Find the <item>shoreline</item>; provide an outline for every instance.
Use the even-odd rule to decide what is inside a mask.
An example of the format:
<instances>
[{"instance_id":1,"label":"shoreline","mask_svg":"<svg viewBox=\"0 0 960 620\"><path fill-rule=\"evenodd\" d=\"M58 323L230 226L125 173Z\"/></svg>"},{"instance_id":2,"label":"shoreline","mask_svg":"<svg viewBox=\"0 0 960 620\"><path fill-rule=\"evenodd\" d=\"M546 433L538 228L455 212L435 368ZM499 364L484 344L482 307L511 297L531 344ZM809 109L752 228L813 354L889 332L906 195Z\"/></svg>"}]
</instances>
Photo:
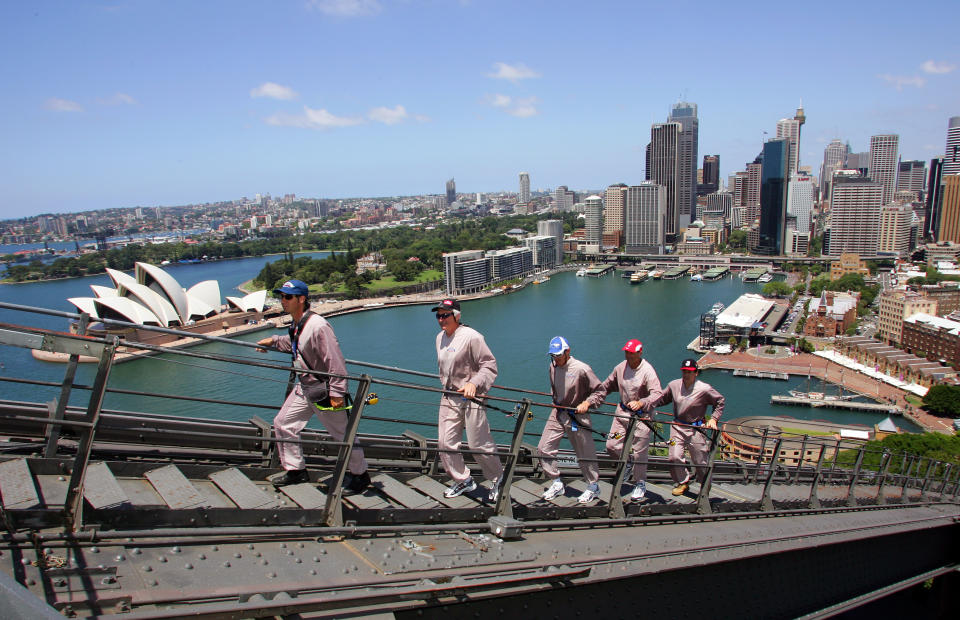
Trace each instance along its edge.
<instances>
[{"instance_id":1,"label":"shoreline","mask_svg":"<svg viewBox=\"0 0 960 620\"><path fill-rule=\"evenodd\" d=\"M744 352L735 352L724 356L709 351L699 359L700 369L757 370L783 372L792 375L808 375L874 399L887 402L896 406L902 411L902 415L925 430L953 435L954 431L949 421L931 415L906 401L907 392L888 384L846 368L841 365L821 357L805 353L799 353L787 356L771 356L758 358L750 353Z\"/></svg>"}]
</instances>

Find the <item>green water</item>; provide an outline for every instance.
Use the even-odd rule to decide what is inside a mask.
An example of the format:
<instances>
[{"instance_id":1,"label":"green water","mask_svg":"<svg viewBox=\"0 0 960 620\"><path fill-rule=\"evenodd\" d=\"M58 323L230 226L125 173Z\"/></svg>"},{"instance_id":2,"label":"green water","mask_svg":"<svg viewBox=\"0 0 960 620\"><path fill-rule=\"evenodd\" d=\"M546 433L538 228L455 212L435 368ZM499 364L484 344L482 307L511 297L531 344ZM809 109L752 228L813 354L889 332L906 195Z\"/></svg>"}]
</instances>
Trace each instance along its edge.
<instances>
[{"instance_id":1,"label":"green water","mask_svg":"<svg viewBox=\"0 0 960 620\"><path fill-rule=\"evenodd\" d=\"M497 384L548 392L546 345L553 336L562 335L570 341L573 355L590 365L602 380L623 357L621 348L626 339L639 338L644 344L644 355L655 367L663 384L679 376L680 360L693 354L685 347L697 335L700 315L718 301L728 305L743 293L757 292L761 286L729 277L716 282L653 281L634 286L614 273L601 278L582 278L569 271L513 294L463 303L463 321L483 333L500 366ZM166 356L115 365L109 386L269 405L270 409L192 403L112 394L106 400L107 408L240 420L256 415L269 420L282 398L287 375L275 371ZM428 305L366 311L330 319L347 358L432 373L436 371L435 337L439 329ZM795 377L786 382L735 377L727 371L707 370L700 376L727 397L726 419L749 415L780 415L845 423L875 424L884 415L772 406L769 397L792 388L834 392L834 387L807 386L805 378ZM399 433L407 427L433 437L438 398L437 394L376 385L380 403L365 410L368 416L404 420L400 423L364 420L361 431ZM69 310L65 297L88 294L87 284L105 282L89 279L0 287L0 300ZM185 286L209 277L220 280L222 294L233 294L231 287L255 275L265 259L248 259L177 268L175 275ZM64 366L35 362L26 351L0 346L0 375L61 381ZM54 399L57 390L0 383L3 398L38 401ZM278 352L260 356L250 349L214 344L192 349L281 362L289 360ZM439 381L353 366L348 370L397 381L408 381L436 387ZM0 311L0 321L35 324L39 321L17 313ZM513 420L491 411L491 426L503 429L512 428ZM540 431L546 411L535 407L529 430ZM50 318L38 322L55 329L65 329L65 319ZM93 367L84 365L79 381L90 383ZM608 419L595 420L595 427L606 431ZM919 430L905 419L896 422L909 430ZM547 396L530 396L536 402L547 402ZM264 337L262 333L247 336L248 341ZM494 392L507 397L520 397L511 392Z\"/></svg>"}]
</instances>

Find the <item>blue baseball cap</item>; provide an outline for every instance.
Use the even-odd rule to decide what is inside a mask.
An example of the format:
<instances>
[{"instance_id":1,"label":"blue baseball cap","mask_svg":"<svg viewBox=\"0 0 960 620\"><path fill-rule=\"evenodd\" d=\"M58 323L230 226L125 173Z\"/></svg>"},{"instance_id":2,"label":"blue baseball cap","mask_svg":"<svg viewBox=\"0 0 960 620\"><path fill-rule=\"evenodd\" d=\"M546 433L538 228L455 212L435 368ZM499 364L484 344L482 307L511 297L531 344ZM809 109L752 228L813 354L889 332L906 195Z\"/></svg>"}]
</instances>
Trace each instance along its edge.
<instances>
[{"instance_id":1,"label":"blue baseball cap","mask_svg":"<svg viewBox=\"0 0 960 620\"><path fill-rule=\"evenodd\" d=\"M549 345L548 354L553 355L557 355L561 354L565 351L571 349L566 339L561 336L557 336L552 339Z\"/></svg>"},{"instance_id":2,"label":"blue baseball cap","mask_svg":"<svg viewBox=\"0 0 960 620\"><path fill-rule=\"evenodd\" d=\"M309 293L308 286L304 281L294 279L284 282L280 288L274 289L274 293L295 295L298 296L307 296Z\"/></svg>"}]
</instances>

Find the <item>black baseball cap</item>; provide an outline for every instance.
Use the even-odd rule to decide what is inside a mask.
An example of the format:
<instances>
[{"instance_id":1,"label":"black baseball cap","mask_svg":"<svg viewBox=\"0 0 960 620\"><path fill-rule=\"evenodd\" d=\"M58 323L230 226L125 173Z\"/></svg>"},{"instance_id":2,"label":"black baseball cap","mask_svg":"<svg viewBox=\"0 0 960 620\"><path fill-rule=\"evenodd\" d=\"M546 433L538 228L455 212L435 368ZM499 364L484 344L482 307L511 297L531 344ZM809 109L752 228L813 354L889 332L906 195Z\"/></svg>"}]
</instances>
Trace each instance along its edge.
<instances>
[{"instance_id":1,"label":"black baseball cap","mask_svg":"<svg viewBox=\"0 0 960 620\"><path fill-rule=\"evenodd\" d=\"M681 364L681 370L689 370L698 371L698 365L696 360L692 359L684 359Z\"/></svg>"}]
</instances>

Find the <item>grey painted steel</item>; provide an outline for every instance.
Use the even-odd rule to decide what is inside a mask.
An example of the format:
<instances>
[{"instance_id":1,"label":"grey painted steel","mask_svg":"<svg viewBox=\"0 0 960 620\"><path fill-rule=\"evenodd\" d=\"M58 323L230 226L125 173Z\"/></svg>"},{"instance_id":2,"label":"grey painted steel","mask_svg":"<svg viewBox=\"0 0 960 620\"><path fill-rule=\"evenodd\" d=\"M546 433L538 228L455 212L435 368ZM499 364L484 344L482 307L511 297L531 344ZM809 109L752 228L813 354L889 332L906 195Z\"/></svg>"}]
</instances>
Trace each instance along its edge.
<instances>
[{"instance_id":1,"label":"grey painted steel","mask_svg":"<svg viewBox=\"0 0 960 620\"><path fill-rule=\"evenodd\" d=\"M386 495L394 501L402 506L409 508L432 508L440 505L435 500L415 491L411 488L386 474L381 474L372 478L373 485L377 490Z\"/></svg>"},{"instance_id":2,"label":"grey painted steel","mask_svg":"<svg viewBox=\"0 0 960 620\"><path fill-rule=\"evenodd\" d=\"M500 479L496 481L498 496L495 506L495 510L498 516L512 518L513 514L510 489L513 482L514 473L518 462L526 425L531 416L529 412L530 406L530 399L523 399L522 403L515 412L516 421L509 453Z\"/></svg>"},{"instance_id":3,"label":"grey painted steel","mask_svg":"<svg viewBox=\"0 0 960 620\"><path fill-rule=\"evenodd\" d=\"M38 594L27 589L0 569L0 616L6 620L62 620L64 616L45 603Z\"/></svg>"},{"instance_id":4,"label":"grey painted steel","mask_svg":"<svg viewBox=\"0 0 960 620\"><path fill-rule=\"evenodd\" d=\"M623 448L616 462L615 472L607 500L609 518L623 518L625 514L623 502L620 500L619 493L625 477L627 460L632 457L632 448L636 427L640 420L639 416L631 415L624 436ZM651 431L653 431L653 426L649 424ZM648 423L643 419L644 424Z\"/></svg>"},{"instance_id":5,"label":"grey painted steel","mask_svg":"<svg viewBox=\"0 0 960 620\"><path fill-rule=\"evenodd\" d=\"M771 496L771 486L775 475L780 452L782 444L782 438L778 437L776 441L772 457L770 461L769 468L763 487L763 492L761 500L761 509L765 511L774 511L774 505Z\"/></svg>"},{"instance_id":6,"label":"grey painted steel","mask_svg":"<svg viewBox=\"0 0 960 620\"><path fill-rule=\"evenodd\" d=\"M50 416L58 421L62 420L69 401L69 397L76 373L80 356L73 352L70 356L59 396L55 403L55 407ZM60 424L54 423L47 426L46 433L48 438L44 454L45 458L53 458L56 454L60 432ZM81 313L81 317L77 326L77 333L82 336L86 334L87 327L91 316L86 313Z\"/></svg>"},{"instance_id":7,"label":"grey painted steel","mask_svg":"<svg viewBox=\"0 0 960 620\"><path fill-rule=\"evenodd\" d=\"M717 428L712 434L710 438L710 446L708 454L708 460L706 472L703 476L703 481L697 499L697 510L699 514L709 514L712 510L709 497L711 491L715 464L716 462L716 453L719 447L719 438L720 432Z\"/></svg>"},{"instance_id":8,"label":"grey painted steel","mask_svg":"<svg viewBox=\"0 0 960 620\"><path fill-rule=\"evenodd\" d=\"M0 463L0 493L2 497L4 509L8 510L38 506L40 501L28 463L26 459L15 459Z\"/></svg>"},{"instance_id":9,"label":"grey painted steel","mask_svg":"<svg viewBox=\"0 0 960 620\"><path fill-rule=\"evenodd\" d=\"M327 525L341 525L343 521L341 501L343 490L342 484L349 460L349 454L356 440L359 423L369 390L370 382L370 377L363 374L359 380L352 407L349 412L343 441L339 449L339 453L332 477L329 483L325 508Z\"/></svg>"},{"instance_id":10,"label":"grey painted steel","mask_svg":"<svg viewBox=\"0 0 960 620\"><path fill-rule=\"evenodd\" d=\"M280 505L277 501L268 495L241 472L235 468L232 468L212 473L208 476L240 509L272 508Z\"/></svg>"},{"instance_id":11,"label":"grey painted steel","mask_svg":"<svg viewBox=\"0 0 960 620\"><path fill-rule=\"evenodd\" d=\"M177 510L198 507L206 504L206 499L190 482L176 466L168 465L163 467L146 472L145 476L170 508Z\"/></svg>"},{"instance_id":12,"label":"grey painted steel","mask_svg":"<svg viewBox=\"0 0 960 620\"><path fill-rule=\"evenodd\" d=\"M326 496L321 492L311 483L300 483L302 484L290 485L285 486L280 489L282 493L291 499L302 508L307 509L316 509L323 508L326 503Z\"/></svg>"},{"instance_id":13,"label":"grey painted steel","mask_svg":"<svg viewBox=\"0 0 960 620\"><path fill-rule=\"evenodd\" d=\"M87 469L84 481L84 497L93 509L115 508L130 501L106 463L101 462L91 464Z\"/></svg>"},{"instance_id":14,"label":"grey painted steel","mask_svg":"<svg viewBox=\"0 0 960 620\"><path fill-rule=\"evenodd\" d=\"M821 445L816 467L811 482L810 491L807 505L811 509L819 509L821 505L817 490L821 477L826 451L826 445Z\"/></svg>"},{"instance_id":15,"label":"grey painted steel","mask_svg":"<svg viewBox=\"0 0 960 620\"><path fill-rule=\"evenodd\" d=\"M881 459L880 478L877 495L875 500L878 505L882 505L886 503L885 485L887 480L888 470L893 455L885 448L883 451Z\"/></svg>"},{"instance_id":16,"label":"grey painted steel","mask_svg":"<svg viewBox=\"0 0 960 620\"><path fill-rule=\"evenodd\" d=\"M864 452L862 449L858 451L856 460L854 470L851 474L846 502L848 506L857 506L856 487L857 483L859 480L860 472L864 457Z\"/></svg>"}]
</instances>

